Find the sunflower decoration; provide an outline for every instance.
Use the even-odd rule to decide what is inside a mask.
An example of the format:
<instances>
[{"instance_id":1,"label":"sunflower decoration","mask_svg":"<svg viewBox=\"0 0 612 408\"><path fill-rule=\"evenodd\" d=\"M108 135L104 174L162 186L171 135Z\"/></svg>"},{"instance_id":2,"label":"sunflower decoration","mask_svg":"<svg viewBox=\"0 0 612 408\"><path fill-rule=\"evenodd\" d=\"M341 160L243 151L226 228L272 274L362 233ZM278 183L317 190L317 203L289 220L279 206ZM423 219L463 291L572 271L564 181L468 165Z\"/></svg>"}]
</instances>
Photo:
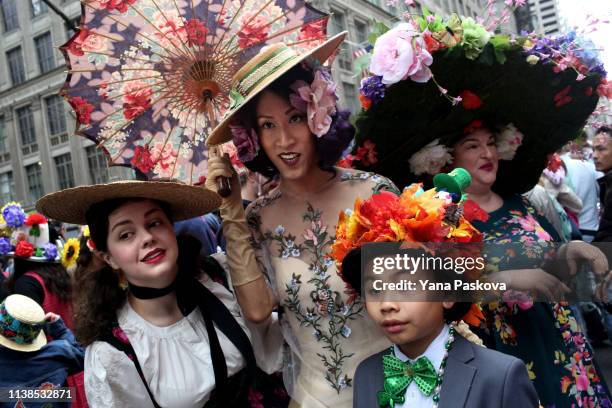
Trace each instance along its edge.
<instances>
[{"instance_id":1,"label":"sunflower decoration","mask_svg":"<svg viewBox=\"0 0 612 408\"><path fill-rule=\"evenodd\" d=\"M69 272L73 272L76 268L76 263L79 255L80 249L80 244L78 239L74 238L70 238L65 244L62 251L61 258L61 263Z\"/></svg>"}]
</instances>

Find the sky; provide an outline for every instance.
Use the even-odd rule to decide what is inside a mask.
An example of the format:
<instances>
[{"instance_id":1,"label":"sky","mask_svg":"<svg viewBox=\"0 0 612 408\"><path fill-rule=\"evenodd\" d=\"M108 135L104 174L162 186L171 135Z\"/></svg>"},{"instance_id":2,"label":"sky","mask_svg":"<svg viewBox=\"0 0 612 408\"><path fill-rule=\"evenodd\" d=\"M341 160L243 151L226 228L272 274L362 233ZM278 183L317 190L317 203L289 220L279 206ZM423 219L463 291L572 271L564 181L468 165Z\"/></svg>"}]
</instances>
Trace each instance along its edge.
<instances>
[{"instance_id":1,"label":"sky","mask_svg":"<svg viewBox=\"0 0 612 408\"><path fill-rule=\"evenodd\" d=\"M600 58L604 63L605 68L608 72L612 72L612 0L557 0L559 5L559 11L561 19L565 22L568 28L578 27L579 28L585 28L590 18L597 18L601 20L608 20L609 24L597 24L597 31L586 35L600 48Z\"/></svg>"}]
</instances>

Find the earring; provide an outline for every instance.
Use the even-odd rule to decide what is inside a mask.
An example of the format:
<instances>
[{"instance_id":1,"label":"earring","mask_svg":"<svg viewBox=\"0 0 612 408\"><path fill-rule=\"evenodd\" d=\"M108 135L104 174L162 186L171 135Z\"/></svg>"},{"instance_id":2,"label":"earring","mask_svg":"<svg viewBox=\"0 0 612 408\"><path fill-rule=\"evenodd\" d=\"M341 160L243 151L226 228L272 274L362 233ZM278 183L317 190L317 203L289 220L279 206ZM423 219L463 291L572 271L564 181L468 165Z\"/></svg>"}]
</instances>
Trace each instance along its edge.
<instances>
[{"instance_id":1,"label":"earring","mask_svg":"<svg viewBox=\"0 0 612 408\"><path fill-rule=\"evenodd\" d=\"M126 278L123 274L120 274L119 277L119 287L122 291L126 291L128 288L128 282Z\"/></svg>"}]
</instances>

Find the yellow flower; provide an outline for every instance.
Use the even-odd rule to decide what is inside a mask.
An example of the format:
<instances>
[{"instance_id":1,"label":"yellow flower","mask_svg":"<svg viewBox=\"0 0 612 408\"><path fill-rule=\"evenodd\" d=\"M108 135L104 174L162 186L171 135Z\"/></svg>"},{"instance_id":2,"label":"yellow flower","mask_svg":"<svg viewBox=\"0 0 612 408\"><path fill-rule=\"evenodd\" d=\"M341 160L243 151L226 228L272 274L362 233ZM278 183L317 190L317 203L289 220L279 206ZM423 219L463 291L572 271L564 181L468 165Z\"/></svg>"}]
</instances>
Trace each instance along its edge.
<instances>
[{"instance_id":1,"label":"yellow flower","mask_svg":"<svg viewBox=\"0 0 612 408\"><path fill-rule=\"evenodd\" d=\"M86 225L82 227L82 231L81 232L83 237L90 238L90 230L88 225Z\"/></svg>"},{"instance_id":2,"label":"yellow flower","mask_svg":"<svg viewBox=\"0 0 612 408\"><path fill-rule=\"evenodd\" d=\"M76 267L76 262L79 255L80 249L80 244L79 240L75 238L70 238L65 244L62 251L61 260L62 265L69 271L73 271Z\"/></svg>"},{"instance_id":3,"label":"yellow flower","mask_svg":"<svg viewBox=\"0 0 612 408\"><path fill-rule=\"evenodd\" d=\"M529 379L533 381L534 380L536 379L536 376L534 372L533 371L533 366L534 362L533 361L527 364L526 365L528 373Z\"/></svg>"}]
</instances>

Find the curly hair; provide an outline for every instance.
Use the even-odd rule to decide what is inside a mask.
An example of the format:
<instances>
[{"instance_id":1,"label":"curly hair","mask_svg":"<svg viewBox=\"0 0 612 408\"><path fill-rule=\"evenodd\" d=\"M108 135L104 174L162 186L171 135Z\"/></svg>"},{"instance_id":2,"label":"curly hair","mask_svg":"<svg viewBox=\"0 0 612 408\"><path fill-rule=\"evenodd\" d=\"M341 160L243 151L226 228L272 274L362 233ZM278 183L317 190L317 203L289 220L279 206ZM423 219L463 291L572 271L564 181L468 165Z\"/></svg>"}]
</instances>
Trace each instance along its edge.
<instances>
[{"instance_id":1,"label":"curly hair","mask_svg":"<svg viewBox=\"0 0 612 408\"><path fill-rule=\"evenodd\" d=\"M319 158L319 165L321 169L331 171L351 142L355 134L355 129L349 121L350 111L338 109L332 117L332 122L328 133L318 138L312 135ZM302 80L308 83L312 83L314 79L314 72L303 64L298 64L267 87L266 90L272 92L288 101L292 92L291 87L297 80ZM244 162L246 167L269 178L274 178L280 173L262 148L253 160ZM245 128L257 130L256 109L262 93L258 93L238 114L238 120Z\"/></svg>"},{"instance_id":2,"label":"curly hair","mask_svg":"<svg viewBox=\"0 0 612 408\"><path fill-rule=\"evenodd\" d=\"M73 308L75 327L75 334L80 344L86 346L105 337L109 328L117 319L116 313L124 304L127 299L127 291L122 290L119 286L119 274L103 261L101 257L90 250L86 244L87 238L81 236L81 248L77 262L77 268L74 274L75 295ZM126 203L143 200L141 199L112 199L94 205L87 211L87 218L91 236L97 250L103 251L107 250L108 227L108 216L115 210ZM200 243L196 239L190 236L177 236L179 254L178 260L179 272L177 279L199 278L201 272L201 267L199 261ZM172 220L168 204L158 202L165 214Z\"/></svg>"}]
</instances>

